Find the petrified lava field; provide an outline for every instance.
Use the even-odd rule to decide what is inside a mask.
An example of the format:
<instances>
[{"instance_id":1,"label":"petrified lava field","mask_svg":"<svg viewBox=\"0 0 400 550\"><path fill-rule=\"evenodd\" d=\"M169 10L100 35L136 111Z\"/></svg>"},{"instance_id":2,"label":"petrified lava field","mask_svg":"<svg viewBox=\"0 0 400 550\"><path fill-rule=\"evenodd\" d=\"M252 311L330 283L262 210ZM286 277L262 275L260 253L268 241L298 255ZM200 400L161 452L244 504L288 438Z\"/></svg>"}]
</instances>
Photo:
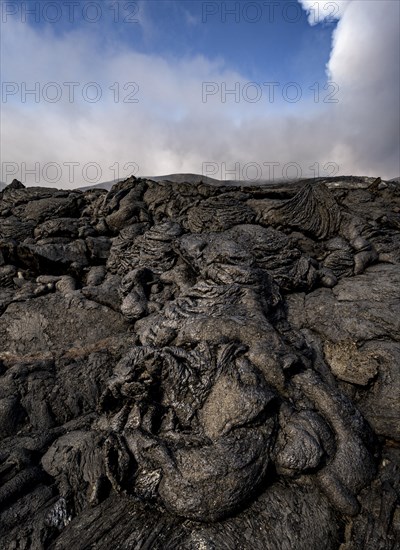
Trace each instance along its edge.
<instances>
[{"instance_id":1,"label":"petrified lava field","mask_svg":"<svg viewBox=\"0 0 400 550\"><path fill-rule=\"evenodd\" d=\"M400 392L400 183L370 178L344 177L266 186L241 187L152 181L130 178L107 191L60 191L44 188L26 188L16 180L0 194L0 549L5 550L46 549L393 550L400 527L398 503L400 454L399 396Z\"/></svg>"}]
</instances>

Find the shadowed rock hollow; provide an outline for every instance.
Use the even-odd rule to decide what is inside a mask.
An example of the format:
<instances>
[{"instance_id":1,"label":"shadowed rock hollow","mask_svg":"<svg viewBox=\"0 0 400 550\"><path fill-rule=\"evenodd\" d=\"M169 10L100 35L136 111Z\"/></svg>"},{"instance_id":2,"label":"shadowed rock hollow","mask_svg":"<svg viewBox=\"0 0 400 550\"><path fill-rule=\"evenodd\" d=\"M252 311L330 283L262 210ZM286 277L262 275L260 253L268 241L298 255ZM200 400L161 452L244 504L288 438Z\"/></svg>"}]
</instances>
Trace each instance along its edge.
<instances>
[{"instance_id":1,"label":"shadowed rock hollow","mask_svg":"<svg viewBox=\"0 0 400 550\"><path fill-rule=\"evenodd\" d=\"M16 180L0 193L0 543L1 549L105 549L386 550L395 549L400 527L399 497L400 293L400 184L353 176L264 186L216 186L130 178L114 186L111 190L65 191L43 188L26 188Z\"/></svg>"}]
</instances>

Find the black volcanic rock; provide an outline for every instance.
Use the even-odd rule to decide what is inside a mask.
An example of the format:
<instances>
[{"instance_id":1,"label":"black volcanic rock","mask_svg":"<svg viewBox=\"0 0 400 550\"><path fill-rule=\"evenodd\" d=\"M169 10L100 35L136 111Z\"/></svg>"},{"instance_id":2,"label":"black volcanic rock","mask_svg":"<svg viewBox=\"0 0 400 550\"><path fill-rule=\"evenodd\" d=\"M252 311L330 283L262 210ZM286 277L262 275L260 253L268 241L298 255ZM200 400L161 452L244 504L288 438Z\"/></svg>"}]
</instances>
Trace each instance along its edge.
<instances>
[{"instance_id":1,"label":"black volcanic rock","mask_svg":"<svg viewBox=\"0 0 400 550\"><path fill-rule=\"evenodd\" d=\"M0 193L0 549L120 549L369 550L393 550L399 537L400 441L399 418L400 374L400 190L398 182L350 176L264 185L228 185L129 178L109 190L63 191L47 188L26 188L16 180Z\"/></svg>"},{"instance_id":2,"label":"black volcanic rock","mask_svg":"<svg viewBox=\"0 0 400 550\"><path fill-rule=\"evenodd\" d=\"M15 189L25 189L25 187L19 180L15 179L6 187L8 190Z\"/></svg>"}]
</instances>

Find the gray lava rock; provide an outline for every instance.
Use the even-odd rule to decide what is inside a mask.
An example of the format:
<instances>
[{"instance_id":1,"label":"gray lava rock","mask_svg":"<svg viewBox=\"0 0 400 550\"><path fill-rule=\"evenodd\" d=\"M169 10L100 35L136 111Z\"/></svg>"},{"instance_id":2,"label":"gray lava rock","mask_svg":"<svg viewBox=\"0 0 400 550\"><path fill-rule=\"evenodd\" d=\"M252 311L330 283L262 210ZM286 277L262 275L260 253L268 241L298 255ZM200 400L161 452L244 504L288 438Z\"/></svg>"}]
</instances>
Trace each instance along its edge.
<instances>
[{"instance_id":1,"label":"gray lava rock","mask_svg":"<svg viewBox=\"0 0 400 550\"><path fill-rule=\"evenodd\" d=\"M399 536L400 452L399 408L400 316L400 192L398 182L372 178L342 177L245 187L148 180L131 177L107 191L61 191L40 187L26 188L15 179L0 194L0 546L6 550L114 548L288 550L394 550Z\"/></svg>"}]
</instances>

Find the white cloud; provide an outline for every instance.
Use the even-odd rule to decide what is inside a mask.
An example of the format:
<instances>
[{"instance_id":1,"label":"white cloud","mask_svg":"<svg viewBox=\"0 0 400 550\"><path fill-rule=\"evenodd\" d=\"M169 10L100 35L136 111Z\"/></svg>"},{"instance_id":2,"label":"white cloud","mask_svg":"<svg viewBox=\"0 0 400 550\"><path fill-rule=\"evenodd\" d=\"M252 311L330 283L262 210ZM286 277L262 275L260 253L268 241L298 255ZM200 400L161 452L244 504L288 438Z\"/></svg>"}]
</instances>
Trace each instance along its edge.
<instances>
[{"instance_id":1,"label":"white cloud","mask_svg":"<svg viewBox=\"0 0 400 550\"><path fill-rule=\"evenodd\" d=\"M332 49L327 68L328 77L340 86L342 99L335 109L336 120L335 129L336 137L342 135L342 144L351 154L348 162L354 170L363 170L363 167L376 167L376 171L395 175L399 173L400 95L399 55L400 47L398 25L400 17L400 4L391 0L367 1L354 0L349 2L334 32Z\"/></svg>"},{"instance_id":2,"label":"white cloud","mask_svg":"<svg viewBox=\"0 0 400 550\"><path fill-rule=\"evenodd\" d=\"M41 169L47 162L79 162L74 181L69 184L67 168L63 169L63 179L57 186L76 186L89 184L82 171L86 163L98 163L102 169L101 180L111 180L117 174L110 168L118 163L121 177L129 174L124 168L125 163L137 163L141 176L177 172L202 172L203 163L217 163L216 177L224 177L223 162L227 170L239 166L238 176L243 176L246 163L258 163L263 170L262 177L268 177L268 167L264 163L279 162L274 175L281 176L285 163L299 163L304 176L312 174L308 167L319 165L321 175L331 172L322 170L326 163L337 163L341 174L381 175L384 179L399 175L399 121L398 32L396 26L399 4L390 0L364 1L352 0L343 5L340 19L334 32L331 55L327 67L328 78L339 85L338 104L268 104L266 92L258 103L234 102L230 96L222 104L220 91L202 103L202 86L204 82L226 83L230 89L235 82L246 83L246 77L229 69L222 60L210 60L203 57L173 59L134 52L109 39L105 48L94 27L91 33L76 30L57 38L49 31L39 33L29 26L9 20L2 30L2 63L5 81L38 83L75 81L80 83L75 92L81 98L84 84L93 81L98 83L103 93L101 100L93 104L80 100L73 103L64 100L53 104L46 101L21 103L19 94L2 105L2 131L1 152L2 162L26 163L28 168L39 162ZM126 82L139 83L138 103L126 103L122 101L133 88L122 89ZM108 88L116 82L120 84L120 102L114 103L114 92ZM68 90L63 86L63 100ZM312 2L302 1L305 8ZM50 183L41 178L42 185ZM295 175L294 168L287 175Z\"/></svg>"},{"instance_id":3,"label":"white cloud","mask_svg":"<svg viewBox=\"0 0 400 550\"><path fill-rule=\"evenodd\" d=\"M351 0L299 0L308 15L308 21L312 26L324 21L332 21L340 19L343 15Z\"/></svg>"}]
</instances>

